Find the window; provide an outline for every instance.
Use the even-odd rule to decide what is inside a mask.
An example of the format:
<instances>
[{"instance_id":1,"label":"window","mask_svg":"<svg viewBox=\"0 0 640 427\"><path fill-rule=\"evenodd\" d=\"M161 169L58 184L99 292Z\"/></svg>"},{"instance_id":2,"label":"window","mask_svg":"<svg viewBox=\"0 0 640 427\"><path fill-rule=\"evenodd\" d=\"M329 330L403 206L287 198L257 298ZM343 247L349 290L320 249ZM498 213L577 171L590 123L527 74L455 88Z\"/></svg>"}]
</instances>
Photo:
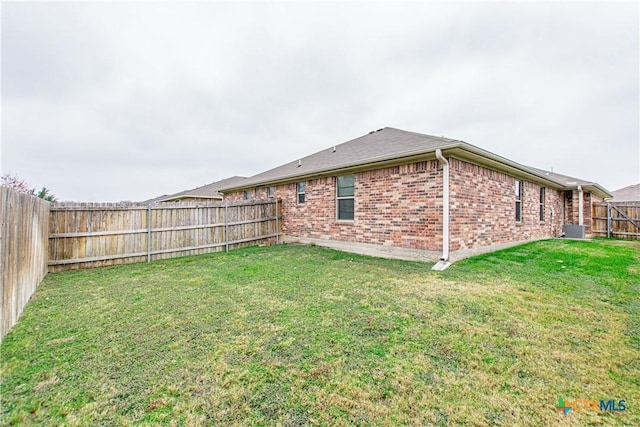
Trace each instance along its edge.
<instances>
[{"instance_id":1,"label":"window","mask_svg":"<svg viewBox=\"0 0 640 427\"><path fill-rule=\"evenodd\" d=\"M297 185L297 200L298 204L300 204L305 203L306 195L305 190L306 192L306 186L305 182L299 182Z\"/></svg>"},{"instance_id":2,"label":"window","mask_svg":"<svg viewBox=\"0 0 640 427\"><path fill-rule=\"evenodd\" d=\"M268 188L268 196L269 198L273 198L275 195L275 187L271 186L269 187Z\"/></svg>"},{"instance_id":3,"label":"window","mask_svg":"<svg viewBox=\"0 0 640 427\"><path fill-rule=\"evenodd\" d=\"M337 177L337 220L345 220L354 221L354 175L349 175L347 176Z\"/></svg>"},{"instance_id":4,"label":"window","mask_svg":"<svg viewBox=\"0 0 640 427\"><path fill-rule=\"evenodd\" d=\"M252 198L251 190L246 190L244 193L244 200L251 200Z\"/></svg>"},{"instance_id":5,"label":"window","mask_svg":"<svg viewBox=\"0 0 640 427\"><path fill-rule=\"evenodd\" d=\"M515 183L515 220L518 222L522 221L522 202L523 188L522 181L516 180Z\"/></svg>"},{"instance_id":6,"label":"window","mask_svg":"<svg viewBox=\"0 0 640 427\"><path fill-rule=\"evenodd\" d=\"M540 221L544 221L545 219L545 195L546 191L544 187L541 187L540 190L539 211Z\"/></svg>"}]
</instances>

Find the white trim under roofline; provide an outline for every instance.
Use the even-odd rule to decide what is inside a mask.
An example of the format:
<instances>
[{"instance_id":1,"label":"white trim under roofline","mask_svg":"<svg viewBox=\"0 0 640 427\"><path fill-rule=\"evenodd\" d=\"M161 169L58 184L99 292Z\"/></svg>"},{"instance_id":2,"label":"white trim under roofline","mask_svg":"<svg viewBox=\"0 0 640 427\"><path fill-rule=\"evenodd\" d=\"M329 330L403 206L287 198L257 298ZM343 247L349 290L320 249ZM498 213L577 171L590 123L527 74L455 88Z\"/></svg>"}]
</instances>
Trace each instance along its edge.
<instances>
[{"instance_id":1,"label":"white trim under roofline","mask_svg":"<svg viewBox=\"0 0 640 427\"><path fill-rule=\"evenodd\" d=\"M306 179L312 179L340 174L376 169L419 161L431 160L435 159L435 149L427 151L423 150L416 150L399 154L371 158L366 161L361 161L341 164L326 168L315 169L302 174L296 173L287 175L273 179L268 179L254 182L249 178L241 185L220 189L222 194L234 191L238 191L249 188L290 183Z\"/></svg>"},{"instance_id":2,"label":"white trim under roofline","mask_svg":"<svg viewBox=\"0 0 640 427\"><path fill-rule=\"evenodd\" d=\"M484 166L496 170L500 171L512 176L520 178L559 190L577 190L576 182L570 184L561 182L554 179L533 169L469 144L463 143L465 145L449 150L443 150L445 156L449 155L452 157ZM585 183L581 185L583 189L604 198L613 197L609 192L597 183Z\"/></svg>"},{"instance_id":3,"label":"white trim under roofline","mask_svg":"<svg viewBox=\"0 0 640 427\"><path fill-rule=\"evenodd\" d=\"M427 151L423 150L405 153L401 155L385 156L370 159L365 162L350 163L335 166L328 169L324 168L310 171L303 174L291 174L275 179L270 179L253 182L250 181L241 185L222 189L221 194L262 186L279 185L303 180L320 178L339 174L359 172L421 161L436 159L435 153L436 149ZM555 189L568 189L565 185L533 171L525 166L509 160L461 141L457 141L451 144L447 144L440 147L445 157L449 156L485 166L508 174L526 179Z\"/></svg>"},{"instance_id":4,"label":"white trim under roofline","mask_svg":"<svg viewBox=\"0 0 640 427\"><path fill-rule=\"evenodd\" d=\"M338 174L353 173L421 161L436 159L435 150L416 150L415 151L369 159L365 162L346 163L328 168L317 169L301 174L297 173L291 174L274 179L251 182L251 179L239 186L230 187L220 190L221 194L262 186L279 185L304 180L333 176ZM566 185L516 162L510 160L462 141L455 141L449 144L445 144L439 147L445 157L453 157L491 168L498 171L552 188L560 190L572 190L576 189L575 185ZM585 189L603 198L613 197L608 191L596 183L589 183L581 186Z\"/></svg>"},{"instance_id":5,"label":"white trim under roofline","mask_svg":"<svg viewBox=\"0 0 640 427\"><path fill-rule=\"evenodd\" d=\"M173 197L169 197L158 200L156 201L158 202L162 202L173 201L182 199L187 198L210 199L217 200L221 200L224 198L221 196L210 196L192 195L186 194L188 195L182 195Z\"/></svg>"},{"instance_id":6,"label":"white trim under roofline","mask_svg":"<svg viewBox=\"0 0 640 427\"><path fill-rule=\"evenodd\" d=\"M487 167L487 168L499 171L515 177L547 186L552 188L563 189L564 185L546 176L537 173L525 166L472 146L467 145L466 147L457 148L452 150L443 150L445 156L450 156L465 161Z\"/></svg>"},{"instance_id":7,"label":"white trim under roofline","mask_svg":"<svg viewBox=\"0 0 640 427\"><path fill-rule=\"evenodd\" d=\"M523 177L530 181L547 185L553 188L564 190L577 190L576 183L570 185L565 183L559 182L530 168L466 143L465 144L464 151L475 154L481 157L470 157L469 160L485 165L494 169L501 170L512 175ZM597 183L584 183L581 187L601 197L606 198L613 197L609 192ZM489 159L489 162L482 161L483 158ZM514 173L513 170L519 170L519 174ZM461 160L465 160L463 153L462 156ZM500 167L502 163L506 167Z\"/></svg>"}]
</instances>

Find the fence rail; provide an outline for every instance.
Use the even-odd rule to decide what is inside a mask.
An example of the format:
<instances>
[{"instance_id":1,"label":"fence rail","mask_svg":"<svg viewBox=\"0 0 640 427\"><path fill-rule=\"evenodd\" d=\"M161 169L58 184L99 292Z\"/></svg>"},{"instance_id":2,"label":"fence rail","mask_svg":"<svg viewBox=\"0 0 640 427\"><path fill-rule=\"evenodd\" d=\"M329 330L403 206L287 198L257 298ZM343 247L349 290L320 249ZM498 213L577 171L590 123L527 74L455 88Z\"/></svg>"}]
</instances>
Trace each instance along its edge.
<instances>
[{"instance_id":1,"label":"fence rail","mask_svg":"<svg viewBox=\"0 0 640 427\"><path fill-rule=\"evenodd\" d=\"M51 271L102 266L154 260L219 251L254 244L267 243L278 238L278 222L279 208L277 199L246 202L195 204L191 203L143 205L139 204L80 204L52 205L50 214L49 265Z\"/></svg>"},{"instance_id":2,"label":"fence rail","mask_svg":"<svg viewBox=\"0 0 640 427\"><path fill-rule=\"evenodd\" d=\"M27 194L22 194L5 187L0 187L0 217L1 221L0 236L0 339L4 337L17 321L30 298L47 273L47 246L49 219L49 203L43 200Z\"/></svg>"},{"instance_id":3,"label":"fence rail","mask_svg":"<svg viewBox=\"0 0 640 427\"><path fill-rule=\"evenodd\" d=\"M640 202L611 202L609 203L594 203L593 206L592 218L593 222L592 227L592 233L597 236L637 239L640 239Z\"/></svg>"}]
</instances>

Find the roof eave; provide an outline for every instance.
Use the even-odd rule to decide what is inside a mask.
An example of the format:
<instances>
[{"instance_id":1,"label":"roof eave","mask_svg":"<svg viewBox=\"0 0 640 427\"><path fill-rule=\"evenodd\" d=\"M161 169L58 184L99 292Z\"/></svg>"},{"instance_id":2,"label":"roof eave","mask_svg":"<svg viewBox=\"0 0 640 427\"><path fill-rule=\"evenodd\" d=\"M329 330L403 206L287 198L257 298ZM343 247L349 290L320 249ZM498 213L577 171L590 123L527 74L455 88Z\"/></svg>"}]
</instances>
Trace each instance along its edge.
<instances>
[{"instance_id":1,"label":"roof eave","mask_svg":"<svg viewBox=\"0 0 640 427\"><path fill-rule=\"evenodd\" d=\"M223 194L263 186L277 185L295 182L312 178L318 178L356 172L393 166L412 162L430 160L435 159L435 150L419 150L411 152L406 152L401 155L382 156L364 161L343 164L334 166L330 168L326 168L311 170L301 174L301 173L290 174L279 178L245 183L243 185L225 188L219 191ZM456 142L442 147L442 149L448 149L458 146L460 142Z\"/></svg>"},{"instance_id":2,"label":"roof eave","mask_svg":"<svg viewBox=\"0 0 640 427\"><path fill-rule=\"evenodd\" d=\"M512 176L521 178L547 186L551 188L561 189L563 185L547 176L541 174L523 165L492 153L469 144L462 142L460 146L453 149L446 150L442 149L444 156L449 155L500 171Z\"/></svg>"},{"instance_id":3,"label":"roof eave","mask_svg":"<svg viewBox=\"0 0 640 427\"><path fill-rule=\"evenodd\" d=\"M279 185L316 178L331 176L387 167L413 162L435 159L435 149L429 149L403 153L402 155L385 156L347 164L337 165L330 168L311 170L304 173L296 173L272 179L253 181L249 178L247 183L218 190L222 194L264 186ZM568 190L578 188L574 186L568 186L523 165L474 146L463 141L454 141L439 147L445 156L451 156L485 166L505 173L560 190ZM582 187L603 198L614 197L597 183L590 183Z\"/></svg>"},{"instance_id":4,"label":"roof eave","mask_svg":"<svg viewBox=\"0 0 640 427\"><path fill-rule=\"evenodd\" d=\"M613 195L607 190L603 187L596 183L589 183L583 184L581 186L582 189L590 192L604 199L608 199L613 198ZM567 187L567 189L576 189L577 185L573 186Z\"/></svg>"},{"instance_id":5,"label":"roof eave","mask_svg":"<svg viewBox=\"0 0 640 427\"><path fill-rule=\"evenodd\" d=\"M220 196L222 195L210 196L194 195L190 194L182 194L184 195L170 197L157 200L157 202L166 202L184 199L187 198L210 199L220 200L224 197Z\"/></svg>"}]
</instances>

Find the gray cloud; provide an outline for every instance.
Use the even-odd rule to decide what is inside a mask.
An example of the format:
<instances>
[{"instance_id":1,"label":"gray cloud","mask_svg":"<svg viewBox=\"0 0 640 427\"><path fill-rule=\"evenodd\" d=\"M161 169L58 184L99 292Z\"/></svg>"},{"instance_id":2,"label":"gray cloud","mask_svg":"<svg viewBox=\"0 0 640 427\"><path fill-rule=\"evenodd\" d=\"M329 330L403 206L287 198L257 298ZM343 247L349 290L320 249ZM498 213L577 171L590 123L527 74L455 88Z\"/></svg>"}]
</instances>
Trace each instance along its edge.
<instances>
[{"instance_id":1,"label":"gray cloud","mask_svg":"<svg viewBox=\"0 0 640 427\"><path fill-rule=\"evenodd\" d=\"M461 139L516 161L596 181L612 190L639 181L638 4L629 3L468 3L449 5L434 3L26 3L6 3L2 11L2 170L18 173L36 185L45 184L64 200L139 200L196 186L237 174L249 175L386 126Z\"/></svg>"}]
</instances>

